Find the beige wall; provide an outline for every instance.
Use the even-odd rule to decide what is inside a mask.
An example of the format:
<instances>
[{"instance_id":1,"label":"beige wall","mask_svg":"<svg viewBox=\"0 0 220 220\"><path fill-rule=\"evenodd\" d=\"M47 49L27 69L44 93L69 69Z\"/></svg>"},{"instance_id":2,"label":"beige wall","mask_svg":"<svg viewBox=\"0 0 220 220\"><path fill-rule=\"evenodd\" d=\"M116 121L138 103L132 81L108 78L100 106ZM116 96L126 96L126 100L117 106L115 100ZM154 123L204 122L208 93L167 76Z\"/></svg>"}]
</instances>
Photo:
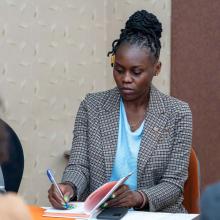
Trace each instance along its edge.
<instances>
[{"instance_id":1,"label":"beige wall","mask_svg":"<svg viewBox=\"0 0 220 220\"><path fill-rule=\"evenodd\" d=\"M25 168L20 193L24 196L28 203L34 203L47 206L47 191L49 184L45 174L46 168L51 168L55 171L58 182L59 181L66 162L63 156L63 151L71 147L72 131L75 115L80 102L87 92L103 90L113 86L110 66L106 54L110 48L112 40L118 37L119 32L128 16L137 9L148 9L156 14L163 23L164 31L162 42L163 47L161 57L163 68L161 75L155 80L155 84L164 92L169 93L170 81L170 0L140 0L134 1L128 0L124 1L108 0L75 0L69 1L51 0L9 0L1 0L0 5L0 116L14 128L21 140L25 155Z\"/></svg>"}]
</instances>

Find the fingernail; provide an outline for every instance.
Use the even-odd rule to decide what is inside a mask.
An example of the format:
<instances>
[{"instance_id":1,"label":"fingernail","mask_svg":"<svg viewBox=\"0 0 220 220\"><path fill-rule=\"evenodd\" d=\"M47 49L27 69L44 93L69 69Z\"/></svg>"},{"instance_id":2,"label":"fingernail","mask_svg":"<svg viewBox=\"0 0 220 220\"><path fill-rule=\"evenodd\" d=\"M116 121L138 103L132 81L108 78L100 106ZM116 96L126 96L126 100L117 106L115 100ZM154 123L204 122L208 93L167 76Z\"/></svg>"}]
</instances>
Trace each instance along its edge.
<instances>
[{"instance_id":1,"label":"fingernail","mask_svg":"<svg viewBox=\"0 0 220 220\"><path fill-rule=\"evenodd\" d=\"M103 204L104 209L105 208L109 205L108 204L107 202Z\"/></svg>"},{"instance_id":2,"label":"fingernail","mask_svg":"<svg viewBox=\"0 0 220 220\"><path fill-rule=\"evenodd\" d=\"M67 210L68 209L73 209L75 207L72 205L68 204Z\"/></svg>"},{"instance_id":3,"label":"fingernail","mask_svg":"<svg viewBox=\"0 0 220 220\"><path fill-rule=\"evenodd\" d=\"M108 203L103 203L105 204L101 205L102 210L103 209L107 207L108 205Z\"/></svg>"},{"instance_id":4,"label":"fingernail","mask_svg":"<svg viewBox=\"0 0 220 220\"><path fill-rule=\"evenodd\" d=\"M113 199L117 196L114 194L113 194L111 195L111 199Z\"/></svg>"},{"instance_id":5,"label":"fingernail","mask_svg":"<svg viewBox=\"0 0 220 220\"><path fill-rule=\"evenodd\" d=\"M68 204L62 202L62 206L64 209L68 209Z\"/></svg>"},{"instance_id":6,"label":"fingernail","mask_svg":"<svg viewBox=\"0 0 220 220\"><path fill-rule=\"evenodd\" d=\"M69 197L66 195L64 195L64 200L65 202L69 202Z\"/></svg>"}]
</instances>

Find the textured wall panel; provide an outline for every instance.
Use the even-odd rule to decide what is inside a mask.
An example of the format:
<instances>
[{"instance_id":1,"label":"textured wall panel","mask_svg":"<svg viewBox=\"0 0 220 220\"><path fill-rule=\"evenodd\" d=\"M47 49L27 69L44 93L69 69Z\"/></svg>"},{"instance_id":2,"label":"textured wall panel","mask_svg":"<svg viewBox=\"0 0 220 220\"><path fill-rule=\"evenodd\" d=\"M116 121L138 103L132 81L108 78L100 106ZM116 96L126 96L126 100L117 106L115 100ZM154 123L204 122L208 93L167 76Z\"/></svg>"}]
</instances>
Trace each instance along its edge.
<instances>
[{"instance_id":1,"label":"textured wall panel","mask_svg":"<svg viewBox=\"0 0 220 220\"><path fill-rule=\"evenodd\" d=\"M189 102L193 115L193 145L196 150L200 162L201 178L201 185L203 190L209 184L219 181L220 159L220 150L219 146L220 140L220 119L219 115L220 109L220 76L219 72L220 66L220 28L220 1L214 0L210 1L202 0L195 1L173 0L172 9L172 80L171 89L172 95Z\"/></svg>"},{"instance_id":2,"label":"textured wall panel","mask_svg":"<svg viewBox=\"0 0 220 220\"><path fill-rule=\"evenodd\" d=\"M57 180L59 181L66 162L63 156L64 150L69 149L71 145L74 118L80 102L87 92L103 90L112 86L112 71L109 67L109 61L106 57L106 53L110 49L111 41L118 36L120 28L130 13L137 9L146 8L156 13L160 18L164 27L162 59L164 66L163 72L156 83L162 90L168 93L169 89L169 43L170 1L122 1L86 0L82 1L76 0L68 1L52 0L0 0L0 116L14 128L20 138L24 148L25 156L25 169L20 192L28 202L47 206L47 192L49 184L44 172L47 168L51 168L56 172Z\"/></svg>"}]
</instances>

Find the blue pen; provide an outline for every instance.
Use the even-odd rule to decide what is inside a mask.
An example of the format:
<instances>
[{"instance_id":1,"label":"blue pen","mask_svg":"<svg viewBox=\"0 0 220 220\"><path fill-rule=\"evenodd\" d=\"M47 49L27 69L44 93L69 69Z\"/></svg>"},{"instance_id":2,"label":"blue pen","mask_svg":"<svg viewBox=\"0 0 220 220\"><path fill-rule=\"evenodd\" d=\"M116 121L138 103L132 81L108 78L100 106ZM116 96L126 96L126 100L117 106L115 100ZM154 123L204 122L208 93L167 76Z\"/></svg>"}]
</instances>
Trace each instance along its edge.
<instances>
[{"instance_id":1,"label":"blue pen","mask_svg":"<svg viewBox=\"0 0 220 220\"><path fill-rule=\"evenodd\" d=\"M54 184L58 193L59 193L65 204L64 208L68 209L69 208L69 204L64 200L64 196L55 180L55 178L54 178L50 169L47 170L47 175L52 184Z\"/></svg>"}]
</instances>

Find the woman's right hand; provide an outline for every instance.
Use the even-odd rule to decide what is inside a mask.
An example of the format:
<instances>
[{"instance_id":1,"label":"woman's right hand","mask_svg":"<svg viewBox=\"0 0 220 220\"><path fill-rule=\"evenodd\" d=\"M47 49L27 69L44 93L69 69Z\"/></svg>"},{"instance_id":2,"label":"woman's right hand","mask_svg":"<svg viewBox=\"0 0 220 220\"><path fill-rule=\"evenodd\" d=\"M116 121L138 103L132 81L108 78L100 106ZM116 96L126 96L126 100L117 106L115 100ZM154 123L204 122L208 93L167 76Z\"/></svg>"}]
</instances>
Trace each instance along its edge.
<instances>
[{"instance_id":1,"label":"woman's right hand","mask_svg":"<svg viewBox=\"0 0 220 220\"><path fill-rule=\"evenodd\" d=\"M58 192L57 193L56 187L52 184L48 191L48 198L53 207L57 209L63 209L65 208L65 204L62 198ZM59 187L64 196L64 199L67 203L74 195L74 191L71 185L67 183L62 183L58 184Z\"/></svg>"}]
</instances>

